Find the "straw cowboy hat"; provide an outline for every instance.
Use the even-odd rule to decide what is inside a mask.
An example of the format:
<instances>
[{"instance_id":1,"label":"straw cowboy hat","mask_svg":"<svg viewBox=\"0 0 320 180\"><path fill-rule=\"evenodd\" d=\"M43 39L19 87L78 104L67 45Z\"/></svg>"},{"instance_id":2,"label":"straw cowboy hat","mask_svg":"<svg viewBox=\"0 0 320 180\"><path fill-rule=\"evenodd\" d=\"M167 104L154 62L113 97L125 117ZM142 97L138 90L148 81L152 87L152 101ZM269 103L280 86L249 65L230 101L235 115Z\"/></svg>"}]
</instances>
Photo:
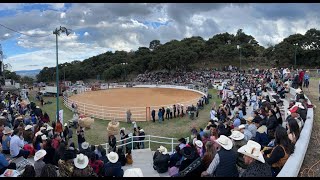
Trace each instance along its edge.
<instances>
[{"instance_id":1,"label":"straw cowboy hat","mask_svg":"<svg viewBox=\"0 0 320 180\"><path fill-rule=\"evenodd\" d=\"M41 149L42 150L37 151L34 156L34 161L37 161L45 156L47 153L45 150Z\"/></svg>"},{"instance_id":2,"label":"straw cowboy hat","mask_svg":"<svg viewBox=\"0 0 320 180\"><path fill-rule=\"evenodd\" d=\"M298 94L299 94L303 91L299 88L294 91Z\"/></svg>"},{"instance_id":3,"label":"straw cowboy hat","mask_svg":"<svg viewBox=\"0 0 320 180\"><path fill-rule=\"evenodd\" d=\"M89 162L89 160L87 156L81 153L82 154L78 154L76 157L76 158L73 159L74 161L75 168L76 166L78 169L82 169L86 168Z\"/></svg>"},{"instance_id":4,"label":"straw cowboy hat","mask_svg":"<svg viewBox=\"0 0 320 180\"><path fill-rule=\"evenodd\" d=\"M246 120L246 121L251 122L252 122L254 118L252 117L248 117Z\"/></svg>"},{"instance_id":5,"label":"straw cowboy hat","mask_svg":"<svg viewBox=\"0 0 320 180\"><path fill-rule=\"evenodd\" d=\"M111 152L108 154L107 155L108 160L112 163L116 163L117 162L119 158L118 154L114 152Z\"/></svg>"},{"instance_id":6,"label":"straw cowboy hat","mask_svg":"<svg viewBox=\"0 0 320 180\"><path fill-rule=\"evenodd\" d=\"M144 132L144 130L142 129L138 130L141 132Z\"/></svg>"},{"instance_id":7,"label":"straw cowboy hat","mask_svg":"<svg viewBox=\"0 0 320 180\"><path fill-rule=\"evenodd\" d=\"M14 131L12 129L6 126L2 132L3 132L3 134L7 135L5 134L10 134Z\"/></svg>"},{"instance_id":8,"label":"straw cowboy hat","mask_svg":"<svg viewBox=\"0 0 320 180\"><path fill-rule=\"evenodd\" d=\"M244 134L239 131L235 130L233 131L232 132L232 133L229 137L233 139L239 141L237 140L242 140L244 138Z\"/></svg>"},{"instance_id":9,"label":"straw cowboy hat","mask_svg":"<svg viewBox=\"0 0 320 180\"><path fill-rule=\"evenodd\" d=\"M82 149L88 149L89 145L89 143L87 142L83 142L81 145Z\"/></svg>"},{"instance_id":10,"label":"straw cowboy hat","mask_svg":"<svg viewBox=\"0 0 320 180\"><path fill-rule=\"evenodd\" d=\"M46 135L45 134L41 136L42 141L43 140L47 140L48 139Z\"/></svg>"},{"instance_id":11,"label":"straw cowboy hat","mask_svg":"<svg viewBox=\"0 0 320 180\"><path fill-rule=\"evenodd\" d=\"M25 130L28 130L32 128L34 126L30 125L27 125L25 128Z\"/></svg>"},{"instance_id":12,"label":"straw cowboy hat","mask_svg":"<svg viewBox=\"0 0 320 180\"><path fill-rule=\"evenodd\" d=\"M246 145L245 145L238 149L238 152L245 155L250 157L263 163L265 163L265 161L261 152L261 145L258 143L254 141L250 140L249 140Z\"/></svg>"},{"instance_id":13,"label":"straw cowboy hat","mask_svg":"<svg viewBox=\"0 0 320 180\"><path fill-rule=\"evenodd\" d=\"M228 150L230 150L232 148L233 144L231 140L232 139L230 139L224 135L222 135L216 140L214 141L216 142L225 149Z\"/></svg>"},{"instance_id":14,"label":"straw cowboy hat","mask_svg":"<svg viewBox=\"0 0 320 180\"><path fill-rule=\"evenodd\" d=\"M203 145L202 141L198 140L196 140L195 143L196 146L200 148L204 147L203 146Z\"/></svg>"},{"instance_id":15,"label":"straw cowboy hat","mask_svg":"<svg viewBox=\"0 0 320 180\"><path fill-rule=\"evenodd\" d=\"M19 120L23 120L23 116L19 115L21 116L16 117L15 119Z\"/></svg>"},{"instance_id":16,"label":"straw cowboy hat","mask_svg":"<svg viewBox=\"0 0 320 180\"><path fill-rule=\"evenodd\" d=\"M123 177L144 177L142 172L140 168L132 168L125 170Z\"/></svg>"},{"instance_id":17,"label":"straw cowboy hat","mask_svg":"<svg viewBox=\"0 0 320 180\"><path fill-rule=\"evenodd\" d=\"M168 149L163 146L160 146L157 150L161 153L165 155L166 154L168 154L167 150Z\"/></svg>"},{"instance_id":18,"label":"straw cowboy hat","mask_svg":"<svg viewBox=\"0 0 320 180\"><path fill-rule=\"evenodd\" d=\"M67 122L66 124L65 122L64 126L68 126Z\"/></svg>"}]
</instances>

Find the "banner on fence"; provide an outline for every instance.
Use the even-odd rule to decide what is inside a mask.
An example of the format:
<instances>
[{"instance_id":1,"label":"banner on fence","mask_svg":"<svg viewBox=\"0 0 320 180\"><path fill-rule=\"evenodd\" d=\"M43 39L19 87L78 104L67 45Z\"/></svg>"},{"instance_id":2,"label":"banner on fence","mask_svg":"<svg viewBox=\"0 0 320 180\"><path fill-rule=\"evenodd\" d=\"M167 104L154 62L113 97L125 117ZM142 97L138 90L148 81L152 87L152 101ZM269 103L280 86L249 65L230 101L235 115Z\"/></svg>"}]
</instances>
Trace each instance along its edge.
<instances>
[{"instance_id":1,"label":"banner on fence","mask_svg":"<svg viewBox=\"0 0 320 180\"><path fill-rule=\"evenodd\" d=\"M63 110L59 110L59 119L61 123L62 125L63 123Z\"/></svg>"}]
</instances>

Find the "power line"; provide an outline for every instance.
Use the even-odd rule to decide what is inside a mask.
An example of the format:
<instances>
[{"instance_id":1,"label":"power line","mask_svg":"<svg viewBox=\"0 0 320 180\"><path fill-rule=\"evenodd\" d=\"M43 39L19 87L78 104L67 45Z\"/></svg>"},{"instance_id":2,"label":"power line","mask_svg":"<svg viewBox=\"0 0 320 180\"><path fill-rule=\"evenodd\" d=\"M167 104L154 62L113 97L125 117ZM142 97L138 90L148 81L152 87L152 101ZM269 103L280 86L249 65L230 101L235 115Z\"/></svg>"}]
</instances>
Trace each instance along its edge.
<instances>
[{"instance_id":1,"label":"power line","mask_svg":"<svg viewBox=\"0 0 320 180\"><path fill-rule=\"evenodd\" d=\"M0 24L0 26L1 26L7 29L15 32L26 36L33 37L46 37L52 35L52 34L45 35L41 36L42 35L37 36L29 35L18 31L8 27L2 24Z\"/></svg>"}]
</instances>

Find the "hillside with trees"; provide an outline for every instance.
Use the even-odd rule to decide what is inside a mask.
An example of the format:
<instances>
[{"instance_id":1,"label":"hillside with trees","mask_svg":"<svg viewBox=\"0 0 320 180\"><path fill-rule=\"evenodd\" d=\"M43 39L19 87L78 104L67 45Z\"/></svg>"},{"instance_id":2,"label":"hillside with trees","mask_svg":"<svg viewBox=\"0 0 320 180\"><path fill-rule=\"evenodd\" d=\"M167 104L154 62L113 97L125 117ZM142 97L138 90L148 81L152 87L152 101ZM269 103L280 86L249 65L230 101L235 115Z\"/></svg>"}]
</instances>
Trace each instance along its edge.
<instances>
[{"instance_id":1,"label":"hillside with trees","mask_svg":"<svg viewBox=\"0 0 320 180\"><path fill-rule=\"evenodd\" d=\"M163 44L158 40L154 40L150 42L149 47L140 47L135 51L128 52L124 51L107 52L81 61L75 60L70 63L59 64L59 76L61 80L65 79L71 81L91 79L112 80L123 81L127 77L148 71L165 70L171 72L177 70L182 70L189 71L195 68L199 68L199 64L205 65L212 64L221 66L231 64L239 66L240 51L241 53L242 65L248 67L260 65L289 66L294 65L295 51L297 56L297 66L304 67L319 67L320 63L320 31L316 29L310 29L304 35L300 34L295 34L291 35L278 44L270 46L266 48L260 45L253 36L245 34L240 28L235 35L227 33L217 34L205 41L202 37L196 36L180 40L173 40ZM44 67L36 77L39 82L55 81L55 67ZM236 47L240 47L240 50Z\"/></svg>"}]
</instances>

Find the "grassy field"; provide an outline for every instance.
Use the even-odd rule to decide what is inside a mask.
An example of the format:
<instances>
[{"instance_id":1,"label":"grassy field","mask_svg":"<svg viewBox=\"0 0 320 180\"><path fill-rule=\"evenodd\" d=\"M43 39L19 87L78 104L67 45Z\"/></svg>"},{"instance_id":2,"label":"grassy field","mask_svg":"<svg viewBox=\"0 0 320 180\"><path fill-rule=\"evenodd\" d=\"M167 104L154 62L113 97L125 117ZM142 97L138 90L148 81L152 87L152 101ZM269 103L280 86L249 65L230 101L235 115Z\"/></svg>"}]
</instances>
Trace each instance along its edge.
<instances>
[{"instance_id":1,"label":"grassy field","mask_svg":"<svg viewBox=\"0 0 320 180\"><path fill-rule=\"evenodd\" d=\"M192 121L188 116L181 118L177 118L163 121L161 125L157 120L154 124L152 121L144 122L137 122L137 125L144 129L146 135L150 135L166 137L175 138L187 137L191 135L191 126L194 125L198 128L200 127L204 128L208 122L210 115L209 113L213 103L220 104L221 100L216 98L217 91L213 89L209 89L209 93L213 96L208 105L205 105L204 109L199 111L199 117ZM95 145L105 143L107 142L107 126L110 121L106 120L96 119L91 129L85 130L85 137L88 142ZM45 97L44 100L45 102L50 101L53 103L42 107L43 112L47 112L49 115L51 120L55 120L56 104L56 98L52 97ZM62 98L60 98L59 105L60 103L60 108L64 109L64 122L72 118L72 112L64 106L62 102ZM125 122L120 122L120 127L126 127L126 133L133 132L133 125ZM157 138L153 138L150 140L156 141L169 142L170 140L161 139ZM160 144L155 143L151 143L151 149L155 150ZM77 146L77 138L75 134L75 130L73 128L74 132L73 140ZM34 97L31 97L30 100L36 102L37 105L41 104L36 101ZM164 145L170 150L171 150L171 145ZM148 143L145 143L145 147L148 147ZM119 140L119 136L117 136L117 140Z\"/></svg>"}]
</instances>

